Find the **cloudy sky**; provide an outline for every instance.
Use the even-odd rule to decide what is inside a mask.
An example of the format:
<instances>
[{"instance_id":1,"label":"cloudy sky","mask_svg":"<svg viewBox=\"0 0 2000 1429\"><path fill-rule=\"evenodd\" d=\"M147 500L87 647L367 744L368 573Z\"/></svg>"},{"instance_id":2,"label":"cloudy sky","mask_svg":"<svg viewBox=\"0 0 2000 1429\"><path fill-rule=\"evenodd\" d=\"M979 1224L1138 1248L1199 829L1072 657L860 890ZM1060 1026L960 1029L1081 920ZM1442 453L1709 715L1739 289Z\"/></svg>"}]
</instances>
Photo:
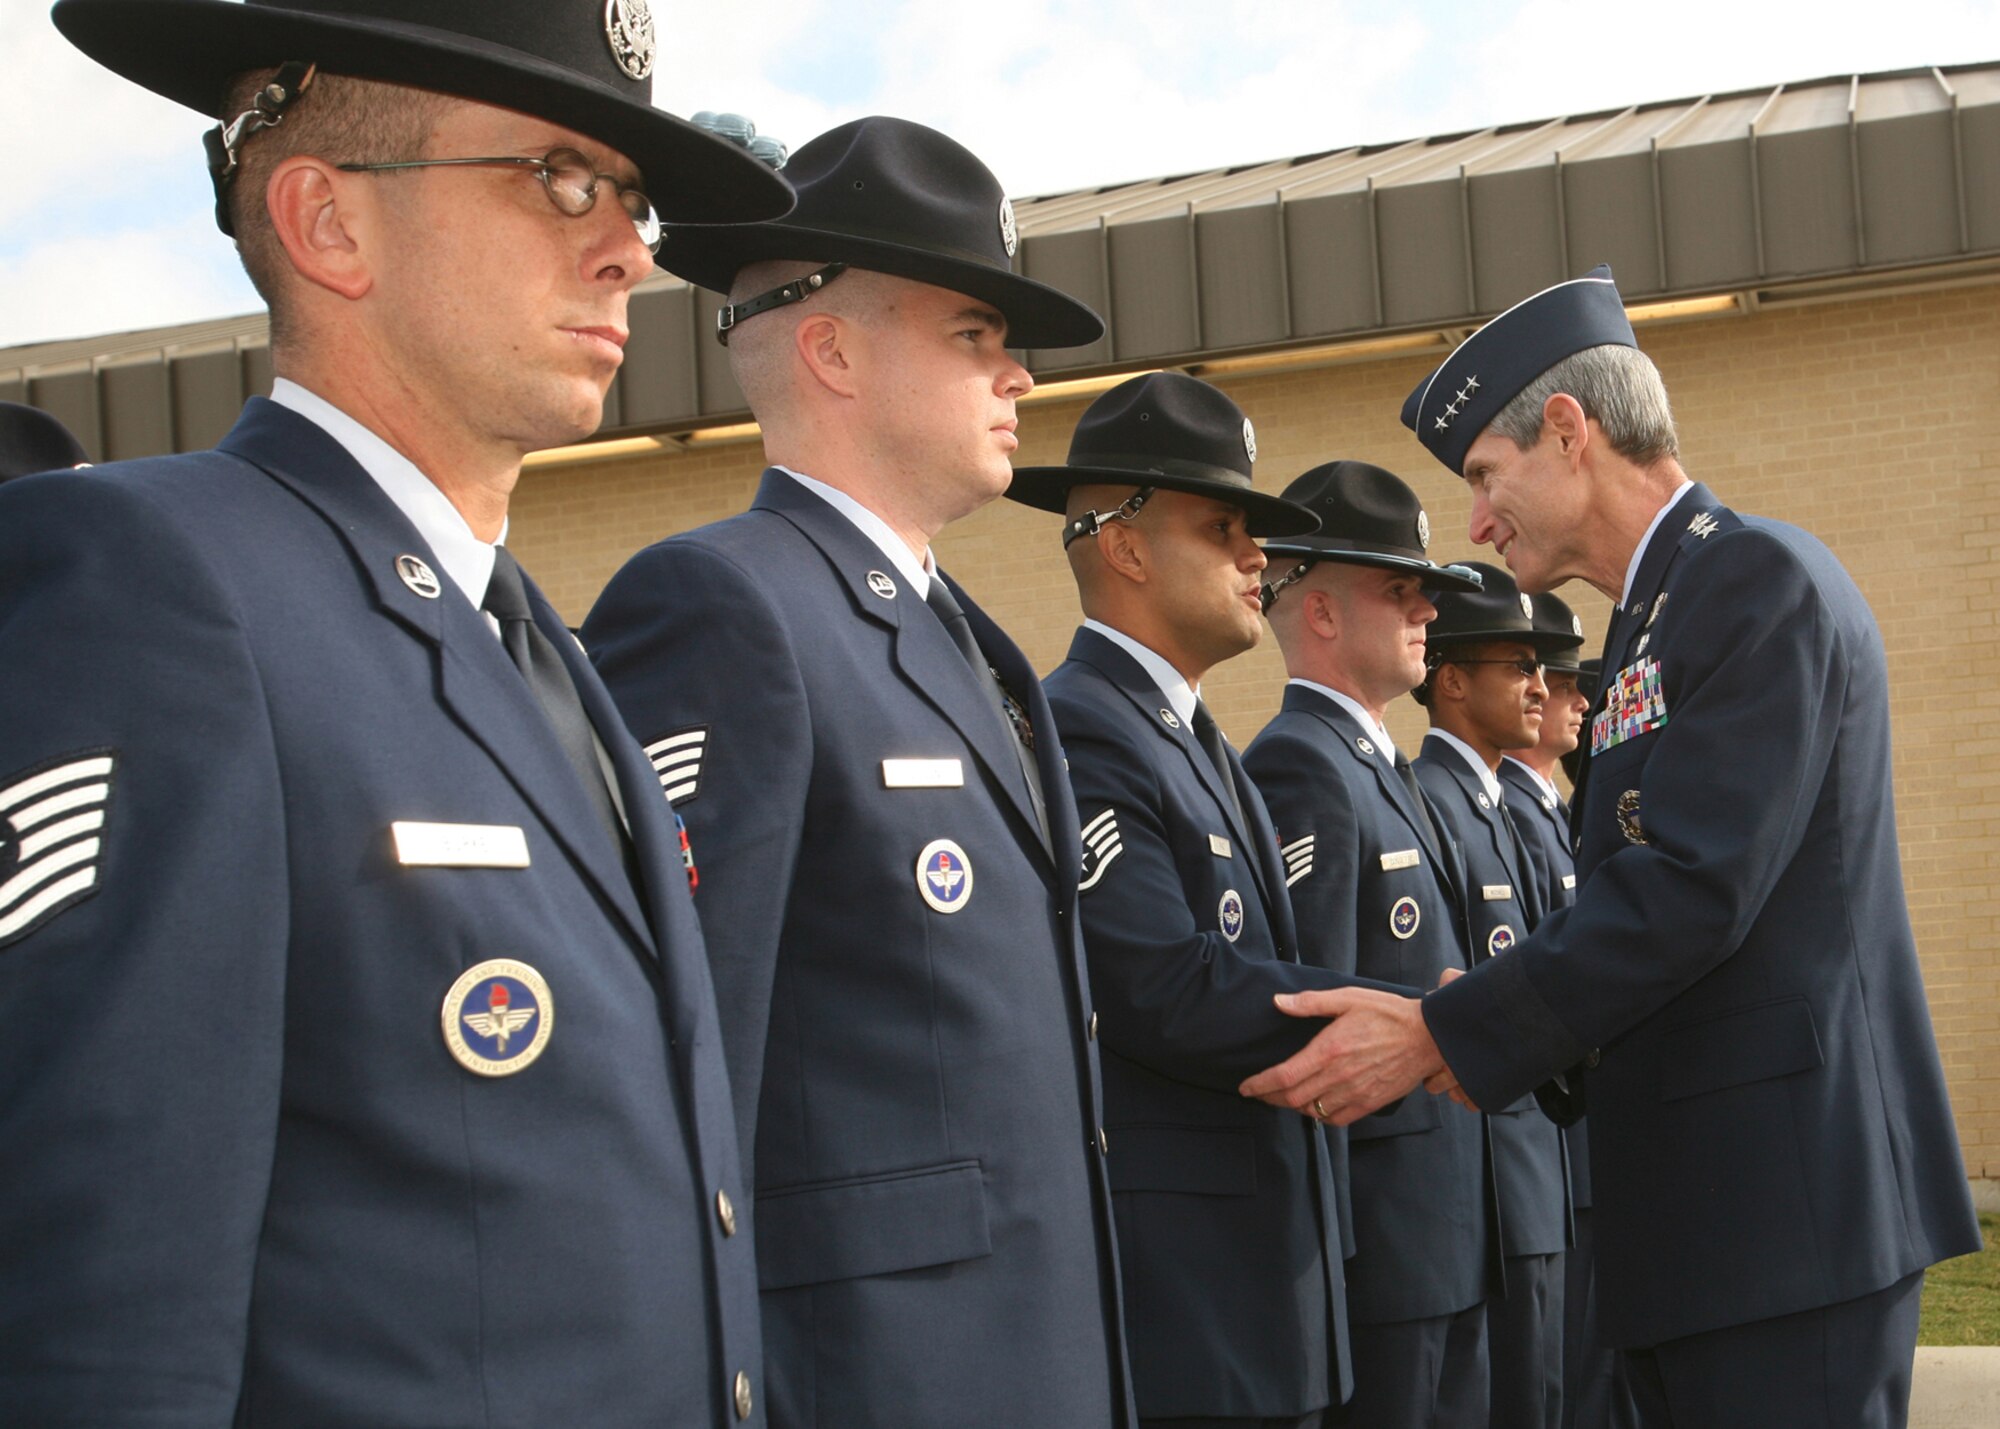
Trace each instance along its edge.
<instances>
[{"instance_id":1,"label":"cloudy sky","mask_svg":"<svg viewBox=\"0 0 2000 1429\"><path fill-rule=\"evenodd\" d=\"M669 110L736 109L793 146L833 125L867 113L892 113L940 127L979 153L1015 194L1025 195L1837 74L2000 60L2000 0L1785 0L1689 0L1635 5L1613 0L1037 0L976 4L953 0L654 0L662 47L654 95ZM0 184L0 346L227 316L257 307L228 242L214 230L198 135L210 122L114 77L72 51L47 21L48 0L0 0L0 131L13 141L8 183Z\"/></svg>"}]
</instances>

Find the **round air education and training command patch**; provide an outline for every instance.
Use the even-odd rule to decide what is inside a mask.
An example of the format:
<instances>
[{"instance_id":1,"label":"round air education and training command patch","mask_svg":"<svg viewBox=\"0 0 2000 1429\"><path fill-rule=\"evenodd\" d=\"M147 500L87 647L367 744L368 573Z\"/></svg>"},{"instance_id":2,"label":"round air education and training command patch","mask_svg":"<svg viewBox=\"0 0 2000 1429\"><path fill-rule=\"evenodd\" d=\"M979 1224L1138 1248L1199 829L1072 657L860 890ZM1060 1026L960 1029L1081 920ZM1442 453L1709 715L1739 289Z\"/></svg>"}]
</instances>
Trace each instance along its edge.
<instances>
[{"instance_id":1,"label":"round air education and training command patch","mask_svg":"<svg viewBox=\"0 0 2000 1429\"><path fill-rule=\"evenodd\" d=\"M1420 908L1414 897L1404 896L1396 901L1389 912L1389 924L1392 935L1401 940L1412 937L1420 925Z\"/></svg>"},{"instance_id":2,"label":"round air education and training command patch","mask_svg":"<svg viewBox=\"0 0 2000 1429\"><path fill-rule=\"evenodd\" d=\"M962 848L949 839L937 839L926 845L917 861L916 880L919 893L930 908L942 914L954 914L967 906L973 883L973 870Z\"/></svg>"},{"instance_id":3,"label":"round air education and training command patch","mask_svg":"<svg viewBox=\"0 0 2000 1429\"><path fill-rule=\"evenodd\" d=\"M442 1009L442 1031L449 1052L460 1065L481 1076L499 1077L517 1074L537 1060L549 1043L553 1022L553 1003L548 984L536 970L522 962L498 958L478 964L461 975L446 995Z\"/></svg>"}]
</instances>

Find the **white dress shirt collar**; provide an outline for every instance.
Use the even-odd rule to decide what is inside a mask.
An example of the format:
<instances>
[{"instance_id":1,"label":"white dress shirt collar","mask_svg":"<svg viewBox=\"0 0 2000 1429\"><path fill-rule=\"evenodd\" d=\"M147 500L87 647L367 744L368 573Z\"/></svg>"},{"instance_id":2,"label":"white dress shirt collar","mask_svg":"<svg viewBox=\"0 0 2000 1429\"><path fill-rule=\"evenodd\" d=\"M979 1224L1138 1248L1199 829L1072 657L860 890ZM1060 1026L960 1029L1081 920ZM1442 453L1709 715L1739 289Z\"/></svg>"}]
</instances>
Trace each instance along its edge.
<instances>
[{"instance_id":1,"label":"white dress shirt collar","mask_svg":"<svg viewBox=\"0 0 2000 1429\"><path fill-rule=\"evenodd\" d=\"M482 605L494 566L494 546L478 539L453 503L421 470L372 431L324 399L289 379L277 378L270 399L319 426L352 456L419 532L451 581L477 610Z\"/></svg>"},{"instance_id":2,"label":"white dress shirt collar","mask_svg":"<svg viewBox=\"0 0 2000 1429\"><path fill-rule=\"evenodd\" d=\"M1655 515L1638 544L1629 562L1619 603L1621 611L1630 599L1639 566L1654 534L1667 516L1692 487L1693 483L1684 480Z\"/></svg>"},{"instance_id":3,"label":"white dress shirt collar","mask_svg":"<svg viewBox=\"0 0 2000 1429\"><path fill-rule=\"evenodd\" d=\"M1167 660L1128 635L1093 619L1086 619L1083 626L1108 639L1132 656L1152 678L1178 718L1191 729L1199 694L1198 685L1192 687Z\"/></svg>"},{"instance_id":4,"label":"white dress shirt collar","mask_svg":"<svg viewBox=\"0 0 2000 1429\"><path fill-rule=\"evenodd\" d=\"M927 547L920 562L907 544L882 518L844 491L780 464L777 468L828 503L871 541L894 566L919 599L928 599L930 580L936 569L933 553Z\"/></svg>"},{"instance_id":5,"label":"white dress shirt collar","mask_svg":"<svg viewBox=\"0 0 2000 1429\"><path fill-rule=\"evenodd\" d=\"M1528 775L1542 792L1546 800L1553 800L1560 804L1561 795L1556 786L1536 769L1511 755L1503 755L1503 761L1517 766Z\"/></svg>"},{"instance_id":6,"label":"white dress shirt collar","mask_svg":"<svg viewBox=\"0 0 2000 1429\"><path fill-rule=\"evenodd\" d=\"M1334 701L1349 712L1373 739L1378 753L1393 769L1397 758L1397 749L1386 728L1352 697L1338 690L1304 678L1292 677L1287 683L1314 691Z\"/></svg>"},{"instance_id":7,"label":"white dress shirt collar","mask_svg":"<svg viewBox=\"0 0 2000 1429\"><path fill-rule=\"evenodd\" d=\"M1496 808L1504 802L1502 789L1494 773L1470 746L1446 730L1433 725L1428 734L1441 740L1458 753L1468 767L1478 778L1482 787Z\"/></svg>"}]
</instances>

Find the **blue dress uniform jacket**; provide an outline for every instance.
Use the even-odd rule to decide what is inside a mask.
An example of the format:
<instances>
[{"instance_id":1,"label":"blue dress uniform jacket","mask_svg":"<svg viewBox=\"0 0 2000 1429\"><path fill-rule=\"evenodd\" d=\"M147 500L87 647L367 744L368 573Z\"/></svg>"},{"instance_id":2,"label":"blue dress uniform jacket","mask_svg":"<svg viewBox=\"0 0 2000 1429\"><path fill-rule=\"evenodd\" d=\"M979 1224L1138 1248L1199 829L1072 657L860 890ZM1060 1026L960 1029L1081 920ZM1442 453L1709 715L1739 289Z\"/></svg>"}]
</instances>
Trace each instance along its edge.
<instances>
[{"instance_id":1,"label":"blue dress uniform jacket","mask_svg":"<svg viewBox=\"0 0 2000 1429\"><path fill-rule=\"evenodd\" d=\"M13 482L0 495L0 774L9 811L0 880L25 875L42 850L19 794L37 770L109 769L89 888L0 937L0 1126L13 1150L0 1215L0 1418L38 1425L735 1425L734 1373L760 1378L753 1253L746 1226L724 1233L716 1193L743 1201L712 989L671 826L645 761L554 611L533 596L537 623L563 656L617 770L642 888L634 884L525 681L481 616L441 573L428 600L397 577L397 557L435 558L377 484L315 423L257 399L217 451ZM511 1076L483 1077L454 1062L439 1025L447 991L465 970L495 957L527 962L547 980L550 1036L538 1061ZM398 819L518 828L530 867L398 866L389 828Z\"/></svg>"},{"instance_id":2,"label":"blue dress uniform jacket","mask_svg":"<svg viewBox=\"0 0 2000 1429\"><path fill-rule=\"evenodd\" d=\"M1513 837L1506 812L1486 798L1481 784L1457 750L1430 736L1413 766L1448 835L1459 847L1465 875L1464 897L1469 939L1475 964L1506 954L1525 937L1539 914L1534 874L1517 856L1519 841ZM1501 1208L1503 1252L1508 1257L1566 1251L1572 1237L1567 1162L1561 1131L1543 1114L1532 1094L1523 1094L1489 1113L1494 1159L1493 1173Z\"/></svg>"},{"instance_id":3,"label":"blue dress uniform jacket","mask_svg":"<svg viewBox=\"0 0 2000 1429\"><path fill-rule=\"evenodd\" d=\"M975 636L1031 722L1054 850L1044 845L1013 739L940 620L872 542L825 500L774 469L748 512L643 550L612 581L584 626L584 639L632 728L646 745L698 736L705 755L664 768L689 830L743 1139L752 1140L772 1422L785 1425L1123 1424L1130 1403L1121 1345L1109 1191L1099 1146L1101 1092L1076 906L1080 840L1054 728L1033 671L1007 637L961 594ZM941 910L920 894L927 851L950 839L969 885ZM911 775L902 760L943 761Z\"/></svg>"},{"instance_id":4,"label":"blue dress uniform jacket","mask_svg":"<svg viewBox=\"0 0 2000 1429\"><path fill-rule=\"evenodd\" d=\"M1426 1020L1460 1082L1482 1103L1511 1101L1556 1070L1587 1060L1601 1312L1606 1341L1632 1347L1853 1299L1980 1245L1908 924L1894 825L1886 663L1880 635L1858 589L1824 545L1793 526L1729 512L1697 485L1656 529L1608 642L1601 704L1617 701L1605 746L1585 758L1576 799L1578 902L1553 913L1524 945L1426 1000Z\"/></svg>"},{"instance_id":5,"label":"blue dress uniform jacket","mask_svg":"<svg viewBox=\"0 0 2000 1429\"><path fill-rule=\"evenodd\" d=\"M1273 994L1356 982L1301 963L1280 857L1261 798L1230 754L1246 828L1207 755L1136 659L1087 628L1075 636L1066 661L1045 682L1068 757L1086 837L1082 910L1092 986L1100 1012L1109 1146L1133 1374L1146 1417L1294 1417L1346 1399L1351 1391L1336 1189L1321 1127L1308 1117L1243 1098L1239 1082L1293 1054L1325 1024L1278 1013Z\"/></svg>"},{"instance_id":6,"label":"blue dress uniform jacket","mask_svg":"<svg viewBox=\"0 0 2000 1429\"><path fill-rule=\"evenodd\" d=\"M1244 763L1270 808L1286 863L1289 894L1307 960L1340 972L1421 988L1435 987L1446 968L1469 969L1463 924L1451 870L1435 858L1407 790L1352 712L1318 692L1293 683L1284 690L1282 709L1245 751ZM1347 1129L1344 1214L1350 1205L1353 1249L1346 1269L1349 1311L1359 1323L1385 1323L1448 1315L1477 1304L1499 1285L1492 1266L1500 1251L1486 1160L1484 1120L1439 1097L1413 1094L1393 1110L1364 1118Z\"/></svg>"}]
</instances>

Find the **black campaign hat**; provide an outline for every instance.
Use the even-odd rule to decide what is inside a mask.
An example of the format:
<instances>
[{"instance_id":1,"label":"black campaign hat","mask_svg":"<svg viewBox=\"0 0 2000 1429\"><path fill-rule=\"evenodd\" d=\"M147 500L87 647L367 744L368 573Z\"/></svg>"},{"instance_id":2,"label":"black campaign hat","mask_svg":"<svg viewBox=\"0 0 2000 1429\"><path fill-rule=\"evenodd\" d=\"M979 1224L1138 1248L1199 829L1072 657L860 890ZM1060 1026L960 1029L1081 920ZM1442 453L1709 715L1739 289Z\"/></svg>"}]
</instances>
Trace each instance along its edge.
<instances>
[{"instance_id":1,"label":"black campaign hat","mask_svg":"<svg viewBox=\"0 0 2000 1429\"><path fill-rule=\"evenodd\" d=\"M651 77L656 45L648 0L246 0L58 0L51 15L58 29L92 59L155 92L220 120L230 82L241 72L296 62L330 73L401 84L520 111L569 128L620 151L638 167L659 215L684 221L730 221L778 216L791 208L791 189L769 166L740 147L653 107Z\"/></svg>"},{"instance_id":2,"label":"black campaign hat","mask_svg":"<svg viewBox=\"0 0 2000 1429\"><path fill-rule=\"evenodd\" d=\"M1425 632L1433 664L1438 662L1441 651L1448 647L1495 641L1519 642L1532 646L1539 657L1577 645L1580 639L1566 628L1558 635L1537 626L1532 598L1521 591L1509 572L1489 564L1473 562L1466 567L1483 578L1479 591L1443 590L1434 597L1438 615Z\"/></svg>"},{"instance_id":3,"label":"black campaign hat","mask_svg":"<svg viewBox=\"0 0 2000 1429\"><path fill-rule=\"evenodd\" d=\"M1212 497L1244 509L1252 536L1293 535L1318 529L1318 516L1301 505L1253 490L1255 439L1253 424L1227 395L1204 381L1176 372L1157 372L1130 379L1099 396L1086 410L1075 429L1066 465L1018 468L1006 494L1012 500L1047 511L1066 513L1069 490L1080 485L1114 485L1167 489Z\"/></svg>"},{"instance_id":4,"label":"black campaign hat","mask_svg":"<svg viewBox=\"0 0 2000 1429\"><path fill-rule=\"evenodd\" d=\"M1608 265L1599 265L1585 276L1549 288L1522 301L1479 328L1407 397L1400 419L1451 472L1461 475L1466 451L1505 405L1550 367L1577 352L1602 345L1638 346Z\"/></svg>"},{"instance_id":5,"label":"black campaign hat","mask_svg":"<svg viewBox=\"0 0 2000 1429\"><path fill-rule=\"evenodd\" d=\"M853 266L923 282L987 302L1007 317L1010 346L1056 348L1095 342L1104 330L1095 311L1066 293L1016 274L1010 264L1019 242L1012 206L999 181L976 156L945 134L906 120L876 115L841 125L796 149L785 170L798 195L798 206L781 221L668 228L656 261L669 272L726 295L741 268L760 261L788 260ZM722 329L771 305L745 303L720 313Z\"/></svg>"},{"instance_id":6,"label":"black campaign hat","mask_svg":"<svg viewBox=\"0 0 2000 1429\"><path fill-rule=\"evenodd\" d=\"M1601 680L1602 657L1592 657L1578 662L1578 683L1579 693L1587 700L1595 702Z\"/></svg>"},{"instance_id":7,"label":"black campaign hat","mask_svg":"<svg viewBox=\"0 0 2000 1429\"><path fill-rule=\"evenodd\" d=\"M1546 652L1545 666L1554 673L1580 674L1580 657L1585 638L1581 618L1560 598L1551 592L1530 596L1533 609L1533 622L1538 632L1569 642L1568 648L1550 647Z\"/></svg>"},{"instance_id":8,"label":"black campaign hat","mask_svg":"<svg viewBox=\"0 0 2000 1429\"><path fill-rule=\"evenodd\" d=\"M40 472L73 467L89 462L88 454L69 430L56 418L37 408L9 402L0 402L0 481Z\"/></svg>"},{"instance_id":9,"label":"black campaign hat","mask_svg":"<svg viewBox=\"0 0 2000 1429\"><path fill-rule=\"evenodd\" d=\"M1319 518L1319 531L1265 542L1266 554L1296 556L1307 560L1374 566L1417 573L1426 589L1478 590L1480 579L1466 566L1440 566L1428 558L1429 519L1414 491L1392 472L1367 463L1343 459L1317 466L1294 480L1282 493L1283 498L1308 508Z\"/></svg>"}]
</instances>

